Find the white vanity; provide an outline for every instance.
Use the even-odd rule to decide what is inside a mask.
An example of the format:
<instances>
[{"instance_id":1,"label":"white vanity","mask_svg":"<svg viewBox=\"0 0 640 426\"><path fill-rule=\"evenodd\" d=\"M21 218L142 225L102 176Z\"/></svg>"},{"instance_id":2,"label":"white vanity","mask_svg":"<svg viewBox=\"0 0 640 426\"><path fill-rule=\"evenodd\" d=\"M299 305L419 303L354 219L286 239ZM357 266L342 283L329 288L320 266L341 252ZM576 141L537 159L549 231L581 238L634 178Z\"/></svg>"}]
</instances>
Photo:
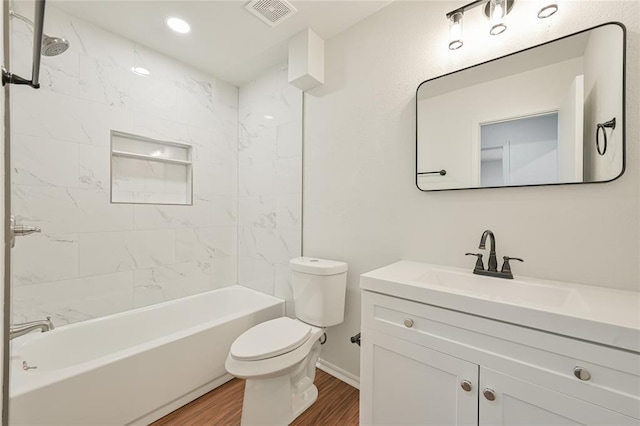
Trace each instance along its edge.
<instances>
[{"instance_id":1,"label":"white vanity","mask_svg":"<svg viewBox=\"0 0 640 426\"><path fill-rule=\"evenodd\" d=\"M511 280L477 276L466 270L402 261L362 275L360 281L362 292L361 382L360 419L362 425L384 424L447 425L640 425L640 295L634 292L524 278Z\"/></svg>"}]
</instances>

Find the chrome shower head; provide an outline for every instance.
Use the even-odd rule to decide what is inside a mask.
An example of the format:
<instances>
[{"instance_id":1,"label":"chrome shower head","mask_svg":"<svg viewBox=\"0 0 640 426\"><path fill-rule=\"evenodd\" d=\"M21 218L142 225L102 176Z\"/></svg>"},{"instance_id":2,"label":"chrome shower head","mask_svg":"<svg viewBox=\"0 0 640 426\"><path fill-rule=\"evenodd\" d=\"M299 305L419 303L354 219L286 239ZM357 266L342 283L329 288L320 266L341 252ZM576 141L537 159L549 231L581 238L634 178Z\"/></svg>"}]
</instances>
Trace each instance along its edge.
<instances>
[{"instance_id":1,"label":"chrome shower head","mask_svg":"<svg viewBox=\"0 0 640 426\"><path fill-rule=\"evenodd\" d=\"M47 56L56 56L61 54L65 52L69 47L69 43L66 39L59 37L52 37L45 34L43 37L42 51L42 55Z\"/></svg>"},{"instance_id":2,"label":"chrome shower head","mask_svg":"<svg viewBox=\"0 0 640 426\"><path fill-rule=\"evenodd\" d=\"M43 56L56 56L61 54L65 52L69 47L69 42L65 39L61 37L53 37L43 34L42 43L42 52L41 52ZM14 17L19 19L33 27L33 22L29 19L17 13L10 9L10 17Z\"/></svg>"}]
</instances>

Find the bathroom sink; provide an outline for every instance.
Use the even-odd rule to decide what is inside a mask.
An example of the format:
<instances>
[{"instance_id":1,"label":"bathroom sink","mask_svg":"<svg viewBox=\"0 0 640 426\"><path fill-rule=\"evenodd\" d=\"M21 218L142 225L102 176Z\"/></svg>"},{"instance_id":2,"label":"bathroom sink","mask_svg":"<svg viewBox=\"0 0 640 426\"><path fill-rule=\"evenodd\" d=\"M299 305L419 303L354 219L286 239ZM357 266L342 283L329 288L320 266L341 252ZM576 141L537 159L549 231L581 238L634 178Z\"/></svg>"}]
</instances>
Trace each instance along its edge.
<instances>
[{"instance_id":1,"label":"bathroom sink","mask_svg":"<svg viewBox=\"0 0 640 426\"><path fill-rule=\"evenodd\" d=\"M515 280L510 280L474 275L468 272L464 272L451 269L431 268L426 273L422 274L415 279L418 283L430 284L436 286L440 286L451 291L475 295L506 303L531 304L541 306L562 306L570 302L575 303L579 296L574 290L554 286Z\"/></svg>"},{"instance_id":2,"label":"bathroom sink","mask_svg":"<svg viewBox=\"0 0 640 426\"><path fill-rule=\"evenodd\" d=\"M602 287L521 277L512 280L476 275L470 270L416 262L401 261L361 275L359 284L362 289L453 310L521 325L640 352L640 293Z\"/></svg>"}]
</instances>

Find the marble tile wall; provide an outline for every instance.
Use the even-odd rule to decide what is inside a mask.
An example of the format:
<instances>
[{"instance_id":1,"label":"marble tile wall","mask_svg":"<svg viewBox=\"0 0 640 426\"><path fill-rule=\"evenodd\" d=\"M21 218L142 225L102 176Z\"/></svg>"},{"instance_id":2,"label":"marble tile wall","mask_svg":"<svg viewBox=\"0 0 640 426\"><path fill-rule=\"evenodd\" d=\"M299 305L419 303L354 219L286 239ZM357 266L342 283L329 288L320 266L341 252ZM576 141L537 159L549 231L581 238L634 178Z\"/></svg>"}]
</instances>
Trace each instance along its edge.
<instances>
[{"instance_id":1,"label":"marble tile wall","mask_svg":"<svg viewBox=\"0 0 640 426\"><path fill-rule=\"evenodd\" d=\"M238 280L240 284L285 299L287 303L287 315L293 316L292 294L288 261L301 255L302 197L302 92L287 82L287 64L282 64L266 71L261 77L240 88L239 95L238 200Z\"/></svg>"},{"instance_id":2,"label":"marble tile wall","mask_svg":"<svg viewBox=\"0 0 640 426\"><path fill-rule=\"evenodd\" d=\"M68 51L58 57L42 57L41 90L19 87L11 88L13 212L20 223L41 226L43 233L19 239L13 252L13 321L22 322L50 315L56 325L76 322L237 283L238 93L237 88L67 14L48 4L45 32L66 38L72 43ZM243 205L255 207L245 210L242 236L257 239L256 258L245 256L262 269L264 259L271 267L265 274L275 281L276 269L298 246L299 212L290 206L299 203L299 154L277 132L292 132L285 121L275 126L255 126L249 108L244 123L253 132L264 131L274 137L274 158L258 161L259 148L248 141L240 152L249 178L243 182ZM176 141L193 145L194 206L114 204L109 203L109 133L111 129L163 140ZM30 76L32 31L24 22L12 19L12 72ZM288 93L273 104L283 106L274 116L287 109ZM146 77L134 74L131 67L144 67L152 73ZM270 169L268 191L260 180L265 167ZM289 175L295 176L297 194L283 179ZM32 17L32 11L21 9L22 2L14 2L14 9ZM263 259L257 254L267 249L278 255ZM264 202L272 207L273 215L264 212ZM263 215L273 221L261 223ZM242 277L256 276L246 271Z\"/></svg>"}]
</instances>

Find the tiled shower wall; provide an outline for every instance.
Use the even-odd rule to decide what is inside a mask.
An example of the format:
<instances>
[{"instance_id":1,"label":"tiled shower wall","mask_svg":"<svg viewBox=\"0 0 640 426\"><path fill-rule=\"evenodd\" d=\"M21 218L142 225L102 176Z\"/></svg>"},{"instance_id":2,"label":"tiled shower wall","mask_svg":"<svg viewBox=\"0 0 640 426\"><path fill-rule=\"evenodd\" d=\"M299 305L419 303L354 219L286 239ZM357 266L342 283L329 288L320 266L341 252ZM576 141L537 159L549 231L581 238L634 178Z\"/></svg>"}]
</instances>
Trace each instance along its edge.
<instances>
[{"instance_id":1,"label":"tiled shower wall","mask_svg":"<svg viewBox=\"0 0 640 426\"><path fill-rule=\"evenodd\" d=\"M48 6L45 27L46 33L67 38L72 46L62 55L43 59L40 90L14 86L11 90L13 185L13 212L20 223L41 226L42 233L19 239L13 252L13 306L15 323L49 316L59 325L105 315L237 283L237 173L238 89L159 54ZM111 129L163 140L185 142L194 148L194 206L118 205L109 203L109 133ZM30 75L32 32L24 22L12 19L12 71L25 76ZM292 217L286 224L280 219L277 232L293 239L292 246L299 245L298 238L289 237L288 230L299 226L299 217ZM291 197L275 197L272 205L288 211ZM287 161L275 166L275 177L289 172ZM131 72L134 65L148 69L152 75L144 77ZM20 3L14 2L17 11L32 17L32 11L19 9ZM254 191L246 189L243 195L253 195ZM249 161L242 166L260 166ZM290 194L282 188L277 194Z\"/></svg>"},{"instance_id":2,"label":"tiled shower wall","mask_svg":"<svg viewBox=\"0 0 640 426\"><path fill-rule=\"evenodd\" d=\"M240 284L285 299L287 308L287 315L293 316L292 295L288 261L301 255L302 197L302 91L288 84L286 63L266 71L259 78L240 88L239 101L239 146L238 157L239 175L238 198L238 279Z\"/></svg>"}]
</instances>

